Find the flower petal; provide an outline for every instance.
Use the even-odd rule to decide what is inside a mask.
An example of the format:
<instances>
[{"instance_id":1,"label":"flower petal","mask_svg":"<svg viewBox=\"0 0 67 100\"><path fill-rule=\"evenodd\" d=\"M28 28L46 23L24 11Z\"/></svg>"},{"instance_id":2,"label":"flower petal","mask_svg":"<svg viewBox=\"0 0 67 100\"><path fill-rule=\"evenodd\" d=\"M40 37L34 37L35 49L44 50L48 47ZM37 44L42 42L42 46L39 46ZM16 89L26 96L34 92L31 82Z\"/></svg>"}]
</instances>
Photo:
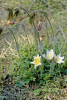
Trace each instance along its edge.
<instances>
[{"instance_id":1,"label":"flower petal","mask_svg":"<svg viewBox=\"0 0 67 100\"><path fill-rule=\"evenodd\" d=\"M45 57L45 54L41 55L44 57Z\"/></svg>"},{"instance_id":2,"label":"flower petal","mask_svg":"<svg viewBox=\"0 0 67 100\"><path fill-rule=\"evenodd\" d=\"M61 61L61 63L64 63L64 61Z\"/></svg>"},{"instance_id":3,"label":"flower petal","mask_svg":"<svg viewBox=\"0 0 67 100\"><path fill-rule=\"evenodd\" d=\"M64 55L62 58L61 55L61 54L57 55L58 56L54 55L55 61L55 62L60 64L65 62L62 60L64 59Z\"/></svg>"},{"instance_id":4,"label":"flower petal","mask_svg":"<svg viewBox=\"0 0 67 100\"><path fill-rule=\"evenodd\" d=\"M34 60L33 62L29 62L32 64L34 64Z\"/></svg>"},{"instance_id":5,"label":"flower petal","mask_svg":"<svg viewBox=\"0 0 67 100\"><path fill-rule=\"evenodd\" d=\"M60 58L63 60L64 58L64 56Z\"/></svg>"},{"instance_id":6,"label":"flower petal","mask_svg":"<svg viewBox=\"0 0 67 100\"><path fill-rule=\"evenodd\" d=\"M47 55L49 53L48 49L47 51Z\"/></svg>"}]
</instances>

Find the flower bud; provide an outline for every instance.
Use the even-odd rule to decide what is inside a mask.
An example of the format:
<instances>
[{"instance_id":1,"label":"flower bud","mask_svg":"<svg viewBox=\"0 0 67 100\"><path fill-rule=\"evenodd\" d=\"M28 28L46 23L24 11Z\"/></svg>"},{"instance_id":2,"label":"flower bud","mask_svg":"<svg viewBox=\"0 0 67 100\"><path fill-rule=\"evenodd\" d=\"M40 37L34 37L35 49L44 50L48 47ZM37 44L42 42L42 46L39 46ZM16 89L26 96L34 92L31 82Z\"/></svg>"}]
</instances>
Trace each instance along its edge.
<instances>
[{"instance_id":1,"label":"flower bud","mask_svg":"<svg viewBox=\"0 0 67 100\"><path fill-rule=\"evenodd\" d=\"M40 31L42 27L42 22L39 22L37 29L38 30Z\"/></svg>"},{"instance_id":2,"label":"flower bud","mask_svg":"<svg viewBox=\"0 0 67 100\"><path fill-rule=\"evenodd\" d=\"M11 21L10 24L13 25L14 23L14 21Z\"/></svg>"}]
</instances>

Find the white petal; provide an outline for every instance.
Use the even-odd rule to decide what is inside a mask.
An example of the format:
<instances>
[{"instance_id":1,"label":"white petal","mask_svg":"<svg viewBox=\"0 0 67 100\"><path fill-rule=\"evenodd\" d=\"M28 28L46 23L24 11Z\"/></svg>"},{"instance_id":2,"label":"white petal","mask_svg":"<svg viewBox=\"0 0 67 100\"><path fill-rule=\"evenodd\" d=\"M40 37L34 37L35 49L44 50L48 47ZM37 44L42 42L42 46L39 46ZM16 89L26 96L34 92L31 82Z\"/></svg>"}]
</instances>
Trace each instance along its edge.
<instances>
[{"instance_id":1,"label":"white petal","mask_svg":"<svg viewBox=\"0 0 67 100\"><path fill-rule=\"evenodd\" d=\"M61 64L61 61L57 62L55 62Z\"/></svg>"},{"instance_id":2,"label":"white petal","mask_svg":"<svg viewBox=\"0 0 67 100\"><path fill-rule=\"evenodd\" d=\"M54 56L54 52L52 48L49 52L47 49L47 55L48 55L52 54L50 55Z\"/></svg>"},{"instance_id":3,"label":"white petal","mask_svg":"<svg viewBox=\"0 0 67 100\"><path fill-rule=\"evenodd\" d=\"M61 57L61 53L57 55L57 57Z\"/></svg>"},{"instance_id":4,"label":"white petal","mask_svg":"<svg viewBox=\"0 0 67 100\"><path fill-rule=\"evenodd\" d=\"M34 60L36 57L37 56L34 56Z\"/></svg>"},{"instance_id":5,"label":"white petal","mask_svg":"<svg viewBox=\"0 0 67 100\"><path fill-rule=\"evenodd\" d=\"M49 53L48 49L47 51L47 55Z\"/></svg>"},{"instance_id":6,"label":"white petal","mask_svg":"<svg viewBox=\"0 0 67 100\"><path fill-rule=\"evenodd\" d=\"M39 54L37 54L37 57L39 57Z\"/></svg>"},{"instance_id":7,"label":"white petal","mask_svg":"<svg viewBox=\"0 0 67 100\"><path fill-rule=\"evenodd\" d=\"M54 58L56 58L57 57L54 53Z\"/></svg>"},{"instance_id":8,"label":"white petal","mask_svg":"<svg viewBox=\"0 0 67 100\"><path fill-rule=\"evenodd\" d=\"M50 53L53 54L54 57L54 52L52 48L50 52Z\"/></svg>"},{"instance_id":9,"label":"white petal","mask_svg":"<svg viewBox=\"0 0 67 100\"><path fill-rule=\"evenodd\" d=\"M29 63L34 64L35 64L34 61Z\"/></svg>"},{"instance_id":10,"label":"white petal","mask_svg":"<svg viewBox=\"0 0 67 100\"><path fill-rule=\"evenodd\" d=\"M37 66L34 66L35 70Z\"/></svg>"},{"instance_id":11,"label":"white petal","mask_svg":"<svg viewBox=\"0 0 67 100\"><path fill-rule=\"evenodd\" d=\"M40 62L39 64L34 66L35 70L37 66L42 65Z\"/></svg>"},{"instance_id":12,"label":"white petal","mask_svg":"<svg viewBox=\"0 0 67 100\"><path fill-rule=\"evenodd\" d=\"M57 57L54 53L55 62L60 64L65 62L63 61L64 57L65 56L61 57L61 54L58 54ZM59 61L55 60L58 59L59 59Z\"/></svg>"},{"instance_id":13,"label":"white petal","mask_svg":"<svg viewBox=\"0 0 67 100\"><path fill-rule=\"evenodd\" d=\"M63 60L64 58L64 56L60 58Z\"/></svg>"},{"instance_id":14,"label":"white petal","mask_svg":"<svg viewBox=\"0 0 67 100\"><path fill-rule=\"evenodd\" d=\"M34 56L34 60L35 59L40 57L39 54L36 56Z\"/></svg>"},{"instance_id":15,"label":"white petal","mask_svg":"<svg viewBox=\"0 0 67 100\"><path fill-rule=\"evenodd\" d=\"M45 57L45 54L41 55L44 57Z\"/></svg>"},{"instance_id":16,"label":"white petal","mask_svg":"<svg viewBox=\"0 0 67 100\"><path fill-rule=\"evenodd\" d=\"M52 48L50 51L50 52L54 52Z\"/></svg>"},{"instance_id":17,"label":"white petal","mask_svg":"<svg viewBox=\"0 0 67 100\"><path fill-rule=\"evenodd\" d=\"M40 57L40 63L41 61L41 55Z\"/></svg>"},{"instance_id":18,"label":"white petal","mask_svg":"<svg viewBox=\"0 0 67 100\"><path fill-rule=\"evenodd\" d=\"M61 61L61 63L64 63L64 61Z\"/></svg>"},{"instance_id":19,"label":"white petal","mask_svg":"<svg viewBox=\"0 0 67 100\"><path fill-rule=\"evenodd\" d=\"M64 63L64 61L60 61L56 63L62 64L60 63Z\"/></svg>"},{"instance_id":20,"label":"white petal","mask_svg":"<svg viewBox=\"0 0 67 100\"><path fill-rule=\"evenodd\" d=\"M42 65L40 62L38 65Z\"/></svg>"}]
</instances>

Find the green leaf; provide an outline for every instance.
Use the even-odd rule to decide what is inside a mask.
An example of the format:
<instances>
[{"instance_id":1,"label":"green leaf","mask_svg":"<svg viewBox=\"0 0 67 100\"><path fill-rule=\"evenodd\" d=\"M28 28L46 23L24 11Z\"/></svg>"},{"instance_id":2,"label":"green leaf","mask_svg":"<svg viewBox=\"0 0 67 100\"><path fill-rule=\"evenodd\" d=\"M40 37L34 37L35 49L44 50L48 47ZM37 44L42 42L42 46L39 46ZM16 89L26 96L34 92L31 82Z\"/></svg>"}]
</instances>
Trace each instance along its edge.
<instances>
[{"instance_id":1,"label":"green leaf","mask_svg":"<svg viewBox=\"0 0 67 100\"><path fill-rule=\"evenodd\" d=\"M45 84L45 81L41 80L40 81L40 85L43 84Z\"/></svg>"},{"instance_id":2,"label":"green leaf","mask_svg":"<svg viewBox=\"0 0 67 100\"><path fill-rule=\"evenodd\" d=\"M18 87L22 87L23 85L19 82L15 85Z\"/></svg>"},{"instance_id":3,"label":"green leaf","mask_svg":"<svg viewBox=\"0 0 67 100\"><path fill-rule=\"evenodd\" d=\"M29 83L31 79L26 79L25 78L24 83L28 84Z\"/></svg>"},{"instance_id":4,"label":"green leaf","mask_svg":"<svg viewBox=\"0 0 67 100\"><path fill-rule=\"evenodd\" d=\"M43 89L40 89L44 92L48 91L46 90L48 89L43 87Z\"/></svg>"},{"instance_id":5,"label":"green leaf","mask_svg":"<svg viewBox=\"0 0 67 100\"><path fill-rule=\"evenodd\" d=\"M5 100L3 99L7 97L5 96L0 96L0 100Z\"/></svg>"},{"instance_id":6,"label":"green leaf","mask_svg":"<svg viewBox=\"0 0 67 100\"><path fill-rule=\"evenodd\" d=\"M61 71L65 74L67 75L67 69L62 68L62 70Z\"/></svg>"},{"instance_id":7,"label":"green leaf","mask_svg":"<svg viewBox=\"0 0 67 100\"><path fill-rule=\"evenodd\" d=\"M41 91L41 89L36 89L35 91L34 89L34 94L37 95L39 95Z\"/></svg>"}]
</instances>

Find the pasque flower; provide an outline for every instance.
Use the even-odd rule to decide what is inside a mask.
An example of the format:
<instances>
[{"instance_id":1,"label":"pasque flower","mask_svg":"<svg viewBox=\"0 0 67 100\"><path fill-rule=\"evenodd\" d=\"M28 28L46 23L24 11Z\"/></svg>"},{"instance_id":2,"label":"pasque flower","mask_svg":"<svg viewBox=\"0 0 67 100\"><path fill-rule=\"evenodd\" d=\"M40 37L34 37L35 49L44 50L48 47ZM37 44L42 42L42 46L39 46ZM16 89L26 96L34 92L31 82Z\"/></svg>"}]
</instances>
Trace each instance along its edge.
<instances>
[{"instance_id":1,"label":"pasque flower","mask_svg":"<svg viewBox=\"0 0 67 100\"><path fill-rule=\"evenodd\" d=\"M40 20L37 28L37 30L39 30L40 31L42 27L42 22Z\"/></svg>"},{"instance_id":2,"label":"pasque flower","mask_svg":"<svg viewBox=\"0 0 67 100\"><path fill-rule=\"evenodd\" d=\"M55 62L60 64L65 62L62 60L64 59L64 55L62 58L61 55L61 54L57 55L58 56L54 55Z\"/></svg>"},{"instance_id":3,"label":"pasque flower","mask_svg":"<svg viewBox=\"0 0 67 100\"><path fill-rule=\"evenodd\" d=\"M34 56L34 61L30 63L32 64L36 65L34 66L36 70L37 65L38 66L41 65L41 56L37 55L38 56Z\"/></svg>"},{"instance_id":4,"label":"pasque flower","mask_svg":"<svg viewBox=\"0 0 67 100\"><path fill-rule=\"evenodd\" d=\"M43 56L44 57L48 60L52 60L54 56L54 52L52 48L49 52L48 49L46 55L44 53Z\"/></svg>"}]
</instances>

